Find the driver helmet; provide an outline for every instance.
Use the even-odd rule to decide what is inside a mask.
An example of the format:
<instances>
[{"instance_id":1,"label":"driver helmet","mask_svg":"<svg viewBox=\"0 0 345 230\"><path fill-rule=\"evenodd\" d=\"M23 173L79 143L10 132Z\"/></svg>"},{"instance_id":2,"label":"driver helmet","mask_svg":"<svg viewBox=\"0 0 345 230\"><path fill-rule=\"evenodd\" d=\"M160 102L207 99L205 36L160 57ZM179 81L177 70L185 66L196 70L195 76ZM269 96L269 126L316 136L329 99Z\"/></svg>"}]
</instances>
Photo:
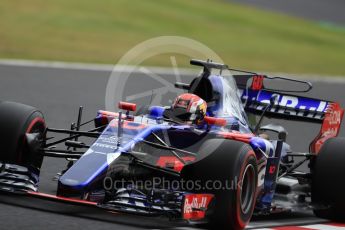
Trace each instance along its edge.
<instances>
[{"instance_id":1,"label":"driver helmet","mask_svg":"<svg viewBox=\"0 0 345 230\"><path fill-rule=\"evenodd\" d=\"M200 124L206 114L207 107L207 103L201 98L197 95L188 93L184 93L184 94L179 95L175 100L171 108L173 112L175 117L184 122L190 122L194 124Z\"/></svg>"}]
</instances>

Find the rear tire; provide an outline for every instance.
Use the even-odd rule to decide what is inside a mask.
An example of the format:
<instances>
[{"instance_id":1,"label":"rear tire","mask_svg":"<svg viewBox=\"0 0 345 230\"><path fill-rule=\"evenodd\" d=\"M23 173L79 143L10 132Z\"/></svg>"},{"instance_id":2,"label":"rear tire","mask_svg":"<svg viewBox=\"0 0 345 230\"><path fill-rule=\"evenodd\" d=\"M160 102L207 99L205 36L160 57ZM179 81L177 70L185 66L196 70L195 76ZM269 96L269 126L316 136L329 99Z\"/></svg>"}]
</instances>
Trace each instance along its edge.
<instances>
[{"instance_id":1,"label":"rear tire","mask_svg":"<svg viewBox=\"0 0 345 230\"><path fill-rule=\"evenodd\" d=\"M345 138L331 138L324 143L313 165L312 194L312 202L324 208L314 210L315 215L322 218L338 221L345 221L345 201L344 197L345 191L345 182L343 182L343 178L345 178Z\"/></svg>"},{"instance_id":2,"label":"rear tire","mask_svg":"<svg viewBox=\"0 0 345 230\"><path fill-rule=\"evenodd\" d=\"M257 164L256 156L250 146L241 142L230 140L213 139L205 141L200 150L201 155L207 155L207 151L212 151L212 153L201 160L195 163L185 166L181 173L183 178L189 180L200 180L204 186L207 181L221 181L223 187L226 186L226 189L221 189L209 188L201 192L211 193L215 195L215 199L212 205L214 209L206 213L209 223L206 227L210 229L222 229L235 230L244 229L251 219L255 205L258 179ZM214 151L214 146L218 146ZM201 191L195 191L197 194Z\"/></svg>"},{"instance_id":3,"label":"rear tire","mask_svg":"<svg viewBox=\"0 0 345 230\"><path fill-rule=\"evenodd\" d=\"M31 133L37 133L39 137L42 141L45 130L45 121L42 113L35 108L34 107L14 102L2 101L0 104L0 144L1 148L0 158L0 162L24 166L29 168L33 168L39 170L42 164L43 157L29 147L26 138L26 134Z\"/></svg>"}]
</instances>

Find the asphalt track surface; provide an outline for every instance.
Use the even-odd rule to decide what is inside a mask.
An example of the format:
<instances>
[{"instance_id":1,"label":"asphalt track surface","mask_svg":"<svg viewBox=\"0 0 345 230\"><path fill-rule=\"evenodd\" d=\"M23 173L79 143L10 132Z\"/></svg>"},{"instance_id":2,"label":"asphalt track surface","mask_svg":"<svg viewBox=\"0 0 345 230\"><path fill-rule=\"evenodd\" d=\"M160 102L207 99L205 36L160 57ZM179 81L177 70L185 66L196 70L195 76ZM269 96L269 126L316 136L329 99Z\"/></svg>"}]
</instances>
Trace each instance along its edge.
<instances>
[{"instance_id":1,"label":"asphalt track surface","mask_svg":"<svg viewBox=\"0 0 345 230\"><path fill-rule=\"evenodd\" d=\"M322 22L326 22L340 25L345 26L345 16L344 12L345 8L345 1L341 0L228 0L231 1L238 2L238 3L251 5L260 8L264 9L283 13L307 19L314 20Z\"/></svg>"},{"instance_id":2,"label":"asphalt track surface","mask_svg":"<svg viewBox=\"0 0 345 230\"><path fill-rule=\"evenodd\" d=\"M105 91L110 72L108 69L89 70L62 68L13 66L0 64L0 99L19 102L32 105L40 109L44 114L49 127L68 128L71 122L76 121L78 106L84 105L84 115L85 120L94 117L98 109L104 109ZM0 195L0 229L134 229L185 229L183 224L175 224L160 218L147 218L128 215L103 212L94 208L87 208L18 196ZM312 124L285 122L281 122L289 132L288 142L292 145L294 150L307 151L308 144L318 132L320 126ZM256 219L251 222L250 227L267 227L275 225L285 225L322 222L322 220L314 218L310 213L299 213L274 216L269 218ZM308 95L338 101L344 106L345 102L344 91L345 81L323 81L314 83L314 90ZM40 191L54 194L56 185L52 179L59 171L65 167L66 161L62 159L45 158L41 174ZM136 73L131 76L128 84L134 84L130 89L136 91L157 86L161 83L150 82L146 75L141 73ZM175 82L175 77L171 74L166 74L163 78L170 82ZM180 76L188 83L192 76ZM345 136L343 124L341 136ZM175 96L171 93L164 96Z\"/></svg>"}]
</instances>

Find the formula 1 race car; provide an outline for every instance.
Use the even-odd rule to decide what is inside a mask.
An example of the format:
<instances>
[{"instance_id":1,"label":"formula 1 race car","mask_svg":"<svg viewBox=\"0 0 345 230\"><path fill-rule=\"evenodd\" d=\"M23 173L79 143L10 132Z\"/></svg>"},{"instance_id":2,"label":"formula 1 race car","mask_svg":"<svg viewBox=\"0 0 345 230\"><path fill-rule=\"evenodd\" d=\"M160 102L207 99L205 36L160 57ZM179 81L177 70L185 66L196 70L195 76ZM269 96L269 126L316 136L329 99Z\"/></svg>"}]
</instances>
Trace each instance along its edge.
<instances>
[{"instance_id":1,"label":"formula 1 race car","mask_svg":"<svg viewBox=\"0 0 345 230\"><path fill-rule=\"evenodd\" d=\"M311 91L312 85L308 82L278 77L273 77L232 69L226 65L208 61L192 60L190 64L203 67L202 73L189 84L177 82L175 86L188 92L177 98L172 106L141 106L138 110L135 103L119 102L119 112L99 110L95 118L82 123L82 106L80 108L77 122L72 124L70 129L57 129L48 127L41 112L31 106L5 101L0 102L0 144L2 149L0 155L0 191L10 193L16 193L40 198L86 205L98 206L102 209L149 216L166 216L173 220L180 220L210 228L225 229L244 229L253 215L267 215L300 207L313 209L317 216L334 220L340 220L345 217L345 183L333 181L345 177L345 138L337 138L344 112L338 103L289 94L294 90L276 90L265 87L272 80L292 82L307 87L298 93ZM322 128L312 143L307 153L292 152L286 142L287 133L283 126L272 124L262 125L263 117L320 123ZM70 162L59 174L56 194L41 193L38 186L41 165L44 157L66 158ZM52 137L52 133L67 134L62 140ZM308 162L308 170L304 172L296 169ZM95 127L83 132L81 128L93 123ZM90 138L89 143L79 138ZM225 76L224 71L235 73Z\"/></svg>"}]
</instances>

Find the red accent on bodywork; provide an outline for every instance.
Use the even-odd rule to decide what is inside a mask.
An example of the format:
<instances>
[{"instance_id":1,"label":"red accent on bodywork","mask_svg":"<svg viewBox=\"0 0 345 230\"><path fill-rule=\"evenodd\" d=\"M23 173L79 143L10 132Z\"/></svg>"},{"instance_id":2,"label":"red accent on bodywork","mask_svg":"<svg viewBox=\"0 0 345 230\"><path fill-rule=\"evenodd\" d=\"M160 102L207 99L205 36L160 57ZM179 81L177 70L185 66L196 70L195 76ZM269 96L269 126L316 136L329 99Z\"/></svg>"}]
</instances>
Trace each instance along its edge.
<instances>
[{"instance_id":1,"label":"red accent on bodywork","mask_svg":"<svg viewBox=\"0 0 345 230\"><path fill-rule=\"evenodd\" d=\"M274 174L276 171L276 166L272 165L271 167L270 165L269 172L270 174Z\"/></svg>"},{"instance_id":2,"label":"red accent on bodywork","mask_svg":"<svg viewBox=\"0 0 345 230\"><path fill-rule=\"evenodd\" d=\"M98 113L99 116L101 116L101 123L104 125L108 124L108 123L114 119L119 117L119 113L107 111L99 110ZM125 114L122 114L122 119L125 120L132 121L133 119L134 118L130 116L126 116Z\"/></svg>"},{"instance_id":3,"label":"red accent on bodywork","mask_svg":"<svg viewBox=\"0 0 345 230\"><path fill-rule=\"evenodd\" d=\"M136 111L136 104L132 103L124 102L119 102L118 104L118 108L121 109L129 111Z\"/></svg>"},{"instance_id":4,"label":"red accent on bodywork","mask_svg":"<svg viewBox=\"0 0 345 230\"><path fill-rule=\"evenodd\" d=\"M214 197L214 195L210 194L188 194L184 195L184 204L182 208L182 214L183 219L188 220L199 220L205 218L206 211L211 201Z\"/></svg>"},{"instance_id":5,"label":"red accent on bodywork","mask_svg":"<svg viewBox=\"0 0 345 230\"><path fill-rule=\"evenodd\" d=\"M212 125L221 126L221 127L226 125L227 123L226 119L221 118L211 117L205 116L204 118L205 122L209 125Z\"/></svg>"},{"instance_id":6,"label":"red accent on bodywork","mask_svg":"<svg viewBox=\"0 0 345 230\"><path fill-rule=\"evenodd\" d=\"M32 196L35 197L44 199L57 201L71 203L79 204L84 205L88 205L95 206L98 204L95 202L93 202L79 199L63 197L49 194L37 192L28 191L27 194Z\"/></svg>"},{"instance_id":7,"label":"red accent on bodywork","mask_svg":"<svg viewBox=\"0 0 345 230\"><path fill-rule=\"evenodd\" d=\"M177 157L173 156L160 156L158 160L156 164L156 165L161 167L164 168L174 168L172 169L178 172L182 172L181 171L184 166L184 165ZM195 157L182 157L182 159L186 162L191 162L195 160Z\"/></svg>"},{"instance_id":8,"label":"red accent on bodywork","mask_svg":"<svg viewBox=\"0 0 345 230\"><path fill-rule=\"evenodd\" d=\"M127 120L123 122L122 127L123 129L134 130L138 130L146 128L147 126L146 124L136 123L129 120L128 122ZM118 127L118 122L116 121L110 124L111 127Z\"/></svg>"},{"instance_id":9,"label":"red accent on bodywork","mask_svg":"<svg viewBox=\"0 0 345 230\"><path fill-rule=\"evenodd\" d=\"M255 75L257 76L253 76L253 80L252 82L251 89L257 91L262 89L263 87L263 85L264 75Z\"/></svg>"},{"instance_id":10,"label":"red accent on bodywork","mask_svg":"<svg viewBox=\"0 0 345 230\"><path fill-rule=\"evenodd\" d=\"M338 103L331 103L329 107L325 114L325 116L322 124L321 129L318 135L313 141L310 146L310 149L312 153L318 153L325 142L327 140L334 137L338 136L340 130L342 119L343 119L344 111L340 106Z\"/></svg>"},{"instance_id":11,"label":"red accent on bodywork","mask_svg":"<svg viewBox=\"0 0 345 230\"><path fill-rule=\"evenodd\" d=\"M101 110L99 110L98 113L99 114L106 116L113 117L113 118L117 118L119 115L118 113L114 112L107 111ZM127 116L123 115L121 116L124 118Z\"/></svg>"},{"instance_id":12,"label":"red accent on bodywork","mask_svg":"<svg viewBox=\"0 0 345 230\"><path fill-rule=\"evenodd\" d=\"M143 128L147 127L147 125L138 123L130 122L125 121L123 125L123 129L136 130L145 129Z\"/></svg>"},{"instance_id":13,"label":"red accent on bodywork","mask_svg":"<svg viewBox=\"0 0 345 230\"><path fill-rule=\"evenodd\" d=\"M255 136L252 134L247 134L231 132L220 132L219 135L221 135L223 138L228 139L236 140L246 143L250 143L250 139Z\"/></svg>"}]
</instances>

